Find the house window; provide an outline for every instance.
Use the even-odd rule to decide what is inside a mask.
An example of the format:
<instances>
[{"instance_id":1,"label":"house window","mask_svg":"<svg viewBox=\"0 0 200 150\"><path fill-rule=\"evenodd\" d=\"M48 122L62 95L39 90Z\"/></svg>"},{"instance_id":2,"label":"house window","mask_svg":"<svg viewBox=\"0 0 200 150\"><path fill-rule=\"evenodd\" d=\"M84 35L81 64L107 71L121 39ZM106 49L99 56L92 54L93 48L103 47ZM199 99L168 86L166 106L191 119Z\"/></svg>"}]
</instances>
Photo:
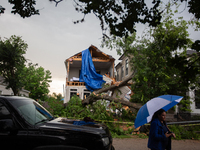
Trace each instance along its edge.
<instances>
[{"instance_id":1,"label":"house window","mask_svg":"<svg viewBox=\"0 0 200 150\"><path fill-rule=\"evenodd\" d=\"M119 80L119 70L117 70L117 73L116 78L118 82Z\"/></svg>"},{"instance_id":2,"label":"house window","mask_svg":"<svg viewBox=\"0 0 200 150\"><path fill-rule=\"evenodd\" d=\"M200 89L196 90L195 91L195 107L196 109L200 109Z\"/></svg>"},{"instance_id":3,"label":"house window","mask_svg":"<svg viewBox=\"0 0 200 150\"><path fill-rule=\"evenodd\" d=\"M70 89L70 100L73 95L77 95L77 89Z\"/></svg>"},{"instance_id":4,"label":"house window","mask_svg":"<svg viewBox=\"0 0 200 150\"><path fill-rule=\"evenodd\" d=\"M91 92L89 90L85 89L84 90L83 95L83 99L85 99L89 96Z\"/></svg>"},{"instance_id":5,"label":"house window","mask_svg":"<svg viewBox=\"0 0 200 150\"><path fill-rule=\"evenodd\" d=\"M128 58L125 62L125 74L128 75Z\"/></svg>"},{"instance_id":6,"label":"house window","mask_svg":"<svg viewBox=\"0 0 200 150\"><path fill-rule=\"evenodd\" d=\"M122 66L121 69L121 78L125 77L124 76L124 66Z\"/></svg>"}]
</instances>

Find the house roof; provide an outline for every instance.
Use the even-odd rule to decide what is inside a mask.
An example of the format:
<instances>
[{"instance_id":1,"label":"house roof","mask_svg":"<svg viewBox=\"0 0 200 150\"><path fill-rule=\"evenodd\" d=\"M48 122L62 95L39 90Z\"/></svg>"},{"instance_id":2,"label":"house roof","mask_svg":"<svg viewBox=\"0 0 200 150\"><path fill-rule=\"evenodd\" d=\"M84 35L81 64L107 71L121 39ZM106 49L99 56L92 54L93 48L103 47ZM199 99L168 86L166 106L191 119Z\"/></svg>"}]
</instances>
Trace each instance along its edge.
<instances>
[{"instance_id":1,"label":"house roof","mask_svg":"<svg viewBox=\"0 0 200 150\"><path fill-rule=\"evenodd\" d=\"M123 53L119 58L118 60L123 60L124 56L125 58L125 53Z\"/></svg>"},{"instance_id":2,"label":"house roof","mask_svg":"<svg viewBox=\"0 0 200 150\"><path fill-rule=\"evenodd\" d=\"M197 51L193 50L187 50L187 55L190 55L194 53L197 53Z\"/></svg>"},{"instance_id":3,"label":"house roof","mask_svg":"<svg viewBox=\"0 0 200 150\"><path fill-rule=\"evenodd\" d=\"M96 47L92 45L89 47L89 48L92 58L93 61L106 62L115 61L115 59L110 55L106 54L101 51ZM82 59L82 51L72 56L65 60L68 61L81 61Z\"/></svg>"},{"instance_id":4,"label":"house roof","mask_svg":"<svg viewBox=\"0 0 200 150\"><path fill-rule=\"evenodd\" d=\"M122 63L120 62L114 67L117 69L122 66Z\"/></svg>"},{"instance_id":5,"label":"house roof","mask_svg":"<svg viewBox=\"0 0 200 150\"><path fill-rule=\"evenodd\" d=\"M95 68L97 68L101 70L102 69L108 69L112 67L114 71L114 65L115 59L110 55L106 54L101 51L96 47L93 45L92 44L89 48L92 58L92 60L95 66ZM64 62L67 69L69 72L69 66L72 67L81 67L82 59L82 51L72 56L65 60L65 62Z\"/></svg>"}]
</instances>

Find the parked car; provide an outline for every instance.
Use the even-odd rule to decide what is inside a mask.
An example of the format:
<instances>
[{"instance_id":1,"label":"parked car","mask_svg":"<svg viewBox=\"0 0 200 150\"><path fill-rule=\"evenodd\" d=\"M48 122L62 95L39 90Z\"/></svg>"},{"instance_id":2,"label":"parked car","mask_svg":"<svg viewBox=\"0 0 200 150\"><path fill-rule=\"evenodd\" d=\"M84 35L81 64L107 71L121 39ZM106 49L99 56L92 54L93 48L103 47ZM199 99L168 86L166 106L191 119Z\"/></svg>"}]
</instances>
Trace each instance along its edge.
<instances>
[{"instance_id":1,"label":"parked car","mask_svg":"<svg viewBox=\"0 0 200 150\"><path fill-rule=\"evenodd\" d=\"M114 150L114 147L112 145L112 139L111 135L107 126L94 122L86 122L79 120L72 120L65 118L54 118L49 112L33 99L23 97L13 96L0 96L0 137L1 149L5 149L8 150L12 149L29 150L53 150L51 149L62 150Z\"/></svg>"}]
</instances>

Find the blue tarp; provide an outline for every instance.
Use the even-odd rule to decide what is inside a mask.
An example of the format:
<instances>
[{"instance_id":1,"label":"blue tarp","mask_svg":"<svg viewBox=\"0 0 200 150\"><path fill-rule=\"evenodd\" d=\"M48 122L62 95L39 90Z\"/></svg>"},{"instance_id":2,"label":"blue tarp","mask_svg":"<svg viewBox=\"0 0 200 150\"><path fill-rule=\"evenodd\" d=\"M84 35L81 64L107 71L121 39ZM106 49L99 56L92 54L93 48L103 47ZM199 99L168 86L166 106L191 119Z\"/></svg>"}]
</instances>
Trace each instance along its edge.
<instances>
[{"instance_id":1,"label":"blue tarp","mask_svg":"<svg viewBox=\"0 0 200 150\"><path fill-rule=\"evenodd\" d=\"M82 62L81 71L79 79L80 82L85 82L86 86L87 89L91 91L95 91L94 90L102 88L102 84L106 82L103 80L103 76L97 73L96 74L96 70L92 61L92 59L89 49L85 49L87 50L82 51Z\"/></svg>"},{"instance_id":2,"label":"blue tarp","mask_svg":"<svg viewBox=\"0 0 200 150\"><path fill-rule=\"evenodd\" d=\"M84 125L94 125L95 123L94 122L90 122L80 121L75 121L74 120L73 125L81 125L79 126Z\"/></svg>"}]
</instances>

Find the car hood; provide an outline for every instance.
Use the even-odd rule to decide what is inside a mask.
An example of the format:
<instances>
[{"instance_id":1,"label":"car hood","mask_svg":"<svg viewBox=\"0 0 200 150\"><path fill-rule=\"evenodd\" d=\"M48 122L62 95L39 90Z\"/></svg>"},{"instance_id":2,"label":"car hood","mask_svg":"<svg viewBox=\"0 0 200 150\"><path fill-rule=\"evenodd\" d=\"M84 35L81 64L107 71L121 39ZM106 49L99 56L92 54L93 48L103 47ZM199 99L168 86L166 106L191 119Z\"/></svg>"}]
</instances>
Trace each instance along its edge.
<instances>
[{"instance_id":1,"label":"car hood","mask_svg":"<svg viewBox=\"0 0 200 150\"><path fill-rule=\"evenodd\" d=\"M78 120L72 120L64 118L56 118L56 119L49 121L43 124L38 125L38 127L42 130L57 130L64 131L79 132L94 134L102 135L105 134L110 134L106 132L109 132L107 126L106 126L103 124L96 123L92 124L78 125L74 125L73 122Z\"/></svg>"}]
</instances>

